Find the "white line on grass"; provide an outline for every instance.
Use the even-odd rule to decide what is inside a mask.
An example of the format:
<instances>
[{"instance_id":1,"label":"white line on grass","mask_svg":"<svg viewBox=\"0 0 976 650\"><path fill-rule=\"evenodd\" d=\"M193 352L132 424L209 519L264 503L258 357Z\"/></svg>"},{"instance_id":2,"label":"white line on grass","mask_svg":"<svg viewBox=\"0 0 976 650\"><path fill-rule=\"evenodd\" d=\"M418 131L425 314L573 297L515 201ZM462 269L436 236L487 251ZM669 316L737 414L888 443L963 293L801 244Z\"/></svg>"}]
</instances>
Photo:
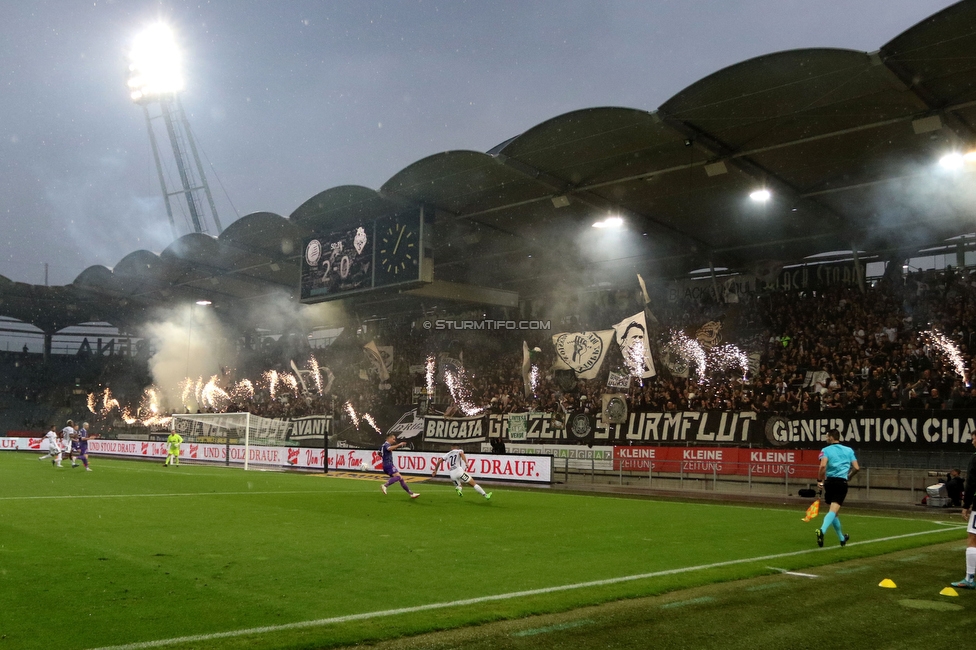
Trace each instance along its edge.
<instances>
[{"instance_id":1,"label":"white line on grass","mask_svg":"<svg viewBox=\"0 0 976 650\"><path fill-rule=\"evenodd\" d=\"M646 495L636 494L632 496L615 496L604 493L583 493L570 491L565 493L555 492L548 493L555 496L583 497L597 499L608 499L634 501L646 501L661 504L666 504L670 503L682 506L698 506L767 511L772 510L791 510L793 505L785 503L781 504L753 505L736 504L705 502L696 500L689 500L685 501L672 499L662 498L658 495L651 493ZM908 516L872 515L862 514L846 509L845 518L860 518L883 519L901 521L933 521L927 519ZM797 509L803 511L798 504ZM535 489L530 487L529 492Z\"/></svg>"},{"instance_id":2,"label":"white line on grass","mask_svg":"<svg viewBox=\"0 0 976 650\"><path fill-rule=\"evenodd\" d=\"M322 492L310 490L294 490L290 491L245 491L223 492L181 493L155 493L135 494L71 495L23 496L10 496L0 497L0 501L31 500L70 499L128 498L161 497L186 497L209 496L240 495L267 495L290 494L300 494L321 495Z\"/></svg>"},{"instance_id":3,"label":"white line on grass","mask_svg":"<svg viewBox=\"0 0 976 650\"><path fill-rule=\"evenodd\" d=\"M438 603L340 616L335 617L207 634L202 634L150 641L103 647L95 650L141 650L185 643L193 643L251 635L324 626L334 624L456 607L548 594L585 588L606 586L639 580L771 560L820 552L839 551L839 547L818 548L718 562L700 565L577 583ZM937 533L947 532L952 529L937 529L856 542L848 542L847 547L872 544Z\"/></svg>"},{"instance_id":4,"label":"white line on grass","mask_svg":"<svg viewBox=\"0 0 976 650\"><path fill-rule=\"evenodd\" d=\"M818 575L806 573L790 571L785 569L774 567L765 567L771 570L778 571L783 574L787 575L810 578L819 578L820 576Z\"/></svg>"}]
</instances>

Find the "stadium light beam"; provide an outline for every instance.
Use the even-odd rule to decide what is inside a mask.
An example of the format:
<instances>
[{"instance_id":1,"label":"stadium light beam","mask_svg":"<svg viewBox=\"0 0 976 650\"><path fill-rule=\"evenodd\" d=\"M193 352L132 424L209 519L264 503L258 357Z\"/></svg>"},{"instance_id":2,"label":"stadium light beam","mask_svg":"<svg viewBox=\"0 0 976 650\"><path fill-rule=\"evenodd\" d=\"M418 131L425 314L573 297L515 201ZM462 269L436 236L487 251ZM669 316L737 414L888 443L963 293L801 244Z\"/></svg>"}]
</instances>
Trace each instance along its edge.
<instances>
[{"instance_id":1,"label":"stadium light beam","mask_svg":"<svg viewBox=\"0 0 976 650\"><path fill-rule=\"evenodd\" d=\"M771 198L771 192L765 188L763 189L756 190L750 193L749 197L752 201L760 203L768 202Z\"/></svg>"},{"instance_id":2,"label":"stadium light beam","mask_svg":"<svg viewBox=\"0 0 976 650\"><path fill-rule=\"evenodd\" d=\"M171 29L164 24L158 23L149 27L135 37L129 56L130 60L128 85L130 89L130 96L135 102L152 101L160 96L179 92L183 87L183 79L181 70L182 58Z\"/></svg>"},{"instance_id":3,"label":"stadium light beam","mask_svg":"<svg viewBox=\"0 0 976 650\"><path fill-rule=\"evenodd\" d=\"M134 37L129 55L129 76L127 82L130 98L143 109L158 177L171 229L175 238L179 237L173 212L172 199L184 202L195 232L206 233L209 229L205 213L207 206L218 236L222 228L192 132L180 99L180 92L183 88L182 57L172 30L164 23L155 23ZM171 146L181 188L171 191L168 186L152 122L157 118L161 119ZM150 113L150 106L157 104L160 112L154 118Z\"/></svg>"},{"instance_id":4,"label":"stadium light beam","mask_svg":"<svg viewBox=\"0 0 976 650\"><path fill-rule=\"evenodd\" d=\"M943 155L939 160L939 164L943 169L950 170L956 170L962 167L964 162L963 155L957 152L954 152Z\"/></svg>"},{"instance_id":5,"label":"stadium light beam","mask_svg":"<svg viewBox=\"0 0 976 650\"><path fill-rule=\"evenodd\" d=\"M623 219L618 216L610 216L601 221L594 222L591 227L600 229L605 228L621 228L623 225Z\"/></svg>"}]
</instances>

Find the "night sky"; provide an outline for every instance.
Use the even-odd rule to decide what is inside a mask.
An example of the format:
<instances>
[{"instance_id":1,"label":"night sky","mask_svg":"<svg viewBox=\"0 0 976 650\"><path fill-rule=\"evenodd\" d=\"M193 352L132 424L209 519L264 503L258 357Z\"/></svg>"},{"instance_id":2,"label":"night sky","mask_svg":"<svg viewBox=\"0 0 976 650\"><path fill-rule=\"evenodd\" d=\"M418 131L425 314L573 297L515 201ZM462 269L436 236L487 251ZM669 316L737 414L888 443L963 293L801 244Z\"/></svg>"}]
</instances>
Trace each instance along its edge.
<instances>
[{"instance_id":1,"label":"night sky","mask_svg":"<svg viewBox=\"0 0 976 650\"><path fill-rule=\"evenodd\" d=\"M224 226L243 214L267 210L286 216L308 198L335 185L354 184L376 188L405 166L434 153L457 149L484 151L548 119L573 110L598 106L618 106L653 110L687 85L728 65L771 52L810 46L872 51L926 17L953 3L945 0L743 0L735 2L692 0L576 1L442 1L246 2L0 1L0 275L22 282L44 283L44 262L50 263L50 285L70 283L87 265L112 266L128 253L143 247L159 253L172 239L157 180L142 110L130 101L126 84L127 52L134 34L160 18L176 31L184 54L186 87L182 95ZM189 229L183 214L176 215L182 233Z\"/></svg>"}]
</instances>

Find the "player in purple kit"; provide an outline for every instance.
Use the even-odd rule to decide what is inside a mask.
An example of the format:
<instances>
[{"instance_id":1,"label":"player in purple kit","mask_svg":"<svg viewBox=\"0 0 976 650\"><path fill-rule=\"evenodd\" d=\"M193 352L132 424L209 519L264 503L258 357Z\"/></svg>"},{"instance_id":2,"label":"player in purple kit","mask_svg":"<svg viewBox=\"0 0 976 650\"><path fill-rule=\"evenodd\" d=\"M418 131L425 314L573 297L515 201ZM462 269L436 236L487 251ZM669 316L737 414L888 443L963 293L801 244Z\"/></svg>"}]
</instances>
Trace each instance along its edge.
<instances>
[{"instance_id":1,"label":"player in purple kit","mask_svg":"<svg viewBox=\"0 0 976 650\"><path fill-rule=\"evenodd\" d=\"M88 457L88 445L90 438L95 437L88 433L89 422L84 422L81 427L77 432L78 440L78 452L77 457L80 458L85 467L86 471L92 471L89 466Z\"/></svg>"},{"instance_id":2,"label":"player in purple kit","mask_svg":"<svg viewBox=\"0 0 976 650\"><path fill-rule=\"evenodd\" d=\"M393 451L408 444L405 441L400 443L395 443L396 438L395 434L389 434L380 451L382 458L382 466L383 472L390 476L389 480L381 486L383 493L387 494L387 487L399 482L403 489L409 494L411 498L417 498L420 493L412 492L396 468L393 461Z\"/></svg>"}]
</instances>

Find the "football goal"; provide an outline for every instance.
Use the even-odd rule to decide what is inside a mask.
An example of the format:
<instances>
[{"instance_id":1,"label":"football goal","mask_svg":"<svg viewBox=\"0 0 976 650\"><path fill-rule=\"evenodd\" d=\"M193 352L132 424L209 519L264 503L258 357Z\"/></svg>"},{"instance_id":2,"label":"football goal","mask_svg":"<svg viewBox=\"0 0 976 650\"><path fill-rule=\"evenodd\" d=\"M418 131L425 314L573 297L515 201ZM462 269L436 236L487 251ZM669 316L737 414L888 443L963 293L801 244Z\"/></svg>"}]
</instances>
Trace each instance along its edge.
<instances>
[{"instance_id":1,"label":"football goal","mask_svg":"<svg viewBox=\"0 0 976 650\"><path fill-rule=\"evenodd\" d=\"M242 466L246 469L282 469L299 467L327 469L326 446L331 427L331 417L324 416L295 419L266 418L247 413L201 413L197 414L173 414L172 429L183 438L181 457L191 461L200 461Z\"/></svg>"}]
</instances>

